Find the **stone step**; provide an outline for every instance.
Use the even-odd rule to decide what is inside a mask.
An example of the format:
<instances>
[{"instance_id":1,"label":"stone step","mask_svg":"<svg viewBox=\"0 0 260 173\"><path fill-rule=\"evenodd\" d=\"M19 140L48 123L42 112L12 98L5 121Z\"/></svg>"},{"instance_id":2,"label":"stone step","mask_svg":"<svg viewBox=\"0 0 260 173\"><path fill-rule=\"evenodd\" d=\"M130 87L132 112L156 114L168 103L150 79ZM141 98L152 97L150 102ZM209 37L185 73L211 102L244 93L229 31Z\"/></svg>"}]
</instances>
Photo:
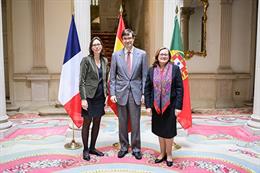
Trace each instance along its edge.
<instances>
[{"instance_id":1,"label":"stone step","mask_svg":"<svg viewBox=\"0 0 260 173\"><path fill-rule=\"evenodd\" d=\"M19 112L20 108L21 107L13 105L9 104L11 105L7 104L6 106L6 110L7 112L11 112L16 111L14 112Z\"/></svg>"},{"instance_id":2,"label":"stone step","mask_svg":"<svg viewBox=\"0 0 260 173\"><path fill-rule=\"evenodd\" d=\"M6 99L6 104L9 105L11 104L11 100L10 99Z\"/></svg>"},{"instance_id":3,"label":"stone step","mask_svg":"<svg viewBox=\"0 0 260 173\"><path fill-rule=\"evenodd\" d=\"M47 106L35 107L37 108L33 107L21 108L17 106L9 105L7 105L7 114L9 115L13 115L19 113L31 114L30 113L36 114L42 116L67 116L67 113L62 105L58 103L55 103L57 104ZM105 115L108 116L115 116L114 112L109 108L111 107L106 106L105 109ZM147 115L144 106L142 106L141 109L141 115Z\"/></svg>"},{"instance_id":4,"label":"stone step","mask_svg":"<svg viewBox=\"0 0 260 173\"><path fill-rule=\"evenodd\" d=\"M59 107L56 106L52 107L48 107L42 108L37 111L39 111L39 115L41 116L45 116L49 115L47 116L56 115L67 115L67 114L64 108L63 107ZM114 112L109 108L111 107L105 107L105 112L106 114L104 115L109 116L115 116ZM141 115L146 115L145 109L143 106L141 109Z\"/></svg>"}]
</instances>

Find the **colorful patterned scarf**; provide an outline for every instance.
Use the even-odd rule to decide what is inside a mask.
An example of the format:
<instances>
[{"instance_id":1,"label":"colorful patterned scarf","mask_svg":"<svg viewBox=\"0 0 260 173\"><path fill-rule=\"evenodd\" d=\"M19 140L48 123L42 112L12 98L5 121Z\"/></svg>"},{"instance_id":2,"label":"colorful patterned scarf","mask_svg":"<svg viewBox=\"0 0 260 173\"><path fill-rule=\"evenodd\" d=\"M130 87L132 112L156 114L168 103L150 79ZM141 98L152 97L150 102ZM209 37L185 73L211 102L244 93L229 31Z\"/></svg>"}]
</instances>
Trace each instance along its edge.
<instances>
[{"instance_id":1,"label":"colorful patterned scarf","mask_svg":"<svg viewBox=\"0 0 260 173\"><path fill-rule=\"evenodd\" d=\"M153 78L154 94L154 104L153 102L156 111L158 114L159 115L163 115L164 112L169 105L170 103L171 88L172 78L172 64L168 62L162 71L159 66L155 67L154 70Z\"/></svg>"}]
</instances>

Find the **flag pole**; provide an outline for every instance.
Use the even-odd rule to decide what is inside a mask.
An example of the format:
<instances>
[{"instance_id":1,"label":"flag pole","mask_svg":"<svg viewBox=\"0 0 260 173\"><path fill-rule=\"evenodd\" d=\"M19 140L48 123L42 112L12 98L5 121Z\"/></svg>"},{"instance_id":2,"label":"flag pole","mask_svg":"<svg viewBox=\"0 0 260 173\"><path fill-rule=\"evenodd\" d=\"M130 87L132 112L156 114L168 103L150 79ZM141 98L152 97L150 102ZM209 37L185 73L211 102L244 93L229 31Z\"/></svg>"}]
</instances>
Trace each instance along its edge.
<instances>
[{"instance_id":1,"label":"flag pole","mask_svg":"<svg viewBox=\"0 0 260 173\"><path fill-rule=\"evenodd\" d=\"M174 138L173 139L173 143L172 148L173 150L177 150L181 148L181 146L179 144L175 143ZM176 5L175 14L178 15L178 5ZM178 123L177 121L176 123Z\"/></svg>"},{"instance_id":2,"label":"flag pole","mask_svg":"<svg viewBox=\"0 0 260 173\"><path fill-rule=\"evenodd\" d=\"M81 144L76 142L75 139L75 131L74 122L77 127L83 126L82 125L81 113L80 94L78 93L74 94L76 93L73 92L78 90L78 87L73 85L69 91L67 91L67 89L63 86L72 85L72 81L77 81L74 76L78 76L79 70L72 70L71 65L72 65L71 61L75 62L74 63L73 65L79 66L81 61L81 57L74 56L77 55L81 51L76 27L74 19L74 7L73 0L71 0L71 7L72 17L68 36L66 48L64 58L64 60L61 73L58 99L62 104L67 113L71 118L73 121L71 126L69 123L69 129L72 129L72 139L70 143L67 143L63 146L67 149L71 149L72 150L77 149L82 147L82 145ZM69 94L65 96L64 94L65 92L69 92ZM64 65L67 61L68 66L64 66ZM76 53L75 54L75 55L71 53L72 52ZM66 75L64 74L70 74L68 75L64 76Z\"/></svg>"},{"instance_id":3,"label":"flag pole","mask_svg":"<svg viewBox=\"0 0 260 173\"><path fill-rule=\"evenodd\" d=\"M81 148L83 146L81 144L76 142L75 139L75 137L74 124L72 121L72 141L70 142L65 144L64 147L67 149L73 150Z\"/></svg>"},{"instance_id":4,"label":"flag pole","mask_svg":"<svg viewBox=\"0 0 260 173\"><path fill-rule=\"evenodd\" d=\"M112 144L112 146L118 149L120 149L120 143L118 142L116 142ZM120 15L121 17L123 13L122 3L120 6L119 13L120 14L119 17L119 21L120 19Z\"/></svg>"}]
</instances>

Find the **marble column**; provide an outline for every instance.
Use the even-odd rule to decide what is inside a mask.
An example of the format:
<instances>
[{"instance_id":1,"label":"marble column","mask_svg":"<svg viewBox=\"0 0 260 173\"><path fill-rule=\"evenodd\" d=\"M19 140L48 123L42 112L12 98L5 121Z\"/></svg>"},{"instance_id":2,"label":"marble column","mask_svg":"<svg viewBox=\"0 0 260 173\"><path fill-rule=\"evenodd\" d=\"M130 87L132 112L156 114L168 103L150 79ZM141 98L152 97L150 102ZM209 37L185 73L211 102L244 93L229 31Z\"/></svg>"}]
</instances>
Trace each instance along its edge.
<instances>
[{"instance_id":1,"label":"marble column","mask_svg":"<svg viewBox=\"0 0 260 173\"><path fill-rule=\"evenodd\" d=\"M6 107L5 84L4 69L4 65L3 44L3 40L2 23L2 9L1 11L2 6L0 2L0 130L6 129L12 126L12 122L8 121L8 116L6 114Z\"/></svg>"},{"instance_id":2,"label":"marble column","mask_svg":"<svg viewBox=\"0 0 260 173\"><path fill-rule=\"evenodd\" d=\"M260 89L259 91L260 85L260 35L258 34L257 35L256 55L255 72L255 79L254 96L253 113L251 116L251 120L248 121L246 125L246 127L250 130L255 134L259 135L260 133ZM258 4L258 10L257 33L259 33L260 33L260 4Z\"/></svg>"},{"instance_id":3,"label":"marble column","mask_svg":"<svg viewBox=\"0 0 260 173\"><path fill-rule=\"evenodd\" d=\"M232 17L232 0L221 0L220 3L221 16L220 35L220 58L216 83L217 88L216 103L216 108L234 107L233 94L233 76L228 74L232 74L231 61L231 35L232 27L231 29Z\"/></svg>"},{"instance_id":4,"label":"marble column","mask_svg":"<svg viewBox=\"0 0 260 173\"><path fill-rule=\"evenodd\" d=\"M169 47L170 47L172 39L171 34L172 36L174 25L174 21L176 5L176 0L172 0L170 1L163 1L164 5L163 3L163 28L163 45Z\"/></svg>"},{"instance_id":5,"label":"marble column","mask_svg":"<svg viewBox=\"0 0 260 173\"><path fill-rule=\"evenodd\" d=\"M84 56L88 55L89 52L88 51L89 43L91 39L91 23L90 18L91 20L90 13L90 1L74 0L74 7L75 21L77 28L80 44L83 55Z\"/></svg>"},{"instance_id":6,"label":"marble column","mask_svg":"<svg viewBox=\"0 0 260 173\"><path fill-rule=\"evenodd\" d=\"M50 79L50 77L48 74L48 70L46 66L45 55L45 45L44 14L44 2L45 1L41 0L36 1L32 0L31 5L32 3L32 18L33 50L33 66L31 70L30 75L28 75L28 78L31 82L31 87L32 101L48 101L49 99L48 94L49 96L49 85L48 83Z\"/></svg>"},{"instance_id":7,"label":"marble column","mask_svg":"<svg viewBox=\"0 0 260 173\"><path fill-rule=\"evenodd\" d=\"M189 50L189 25L190 17L194 12L194 8L188 7L181 7L181 14L180 18L181 22L180 22L182 30L181 32L183 41L183 46L184 50Z\"/></svg>"},{"instance_id":8,"label":"marble column","mask_svg":"<svg viewBox=\"0 0 260 173\"><path fill-rule=\"evenodd\" d=\"M154 56L156 51L163 45L163 24L164 20L163 18L164 10L163 12L164 2L162 1L158 1L144 0L144 48L146 51L148 55L149 59L149 64L152 64L154 60ZM170 45L166 45L164 46L168 46Z\"/></svg>"}]
</instances>

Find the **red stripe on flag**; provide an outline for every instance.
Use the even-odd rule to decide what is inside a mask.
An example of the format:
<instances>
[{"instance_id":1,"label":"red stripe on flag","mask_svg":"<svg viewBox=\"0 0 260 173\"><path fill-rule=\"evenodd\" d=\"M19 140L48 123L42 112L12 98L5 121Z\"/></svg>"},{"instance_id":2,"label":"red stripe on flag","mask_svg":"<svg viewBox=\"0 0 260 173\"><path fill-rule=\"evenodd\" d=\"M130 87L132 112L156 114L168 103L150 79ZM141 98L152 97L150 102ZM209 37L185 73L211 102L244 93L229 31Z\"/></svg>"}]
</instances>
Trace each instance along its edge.
<instances>
[{"instance_id":1,"label":"red stripe on flag","mask_svg":"<svg viewBox=\"0 0 260 173\"><path fill-rule=\"evenodd\" d=\"M112 110L115 114L117 117L117 114L118 116L117 105L110 100L111 96L109 94L108 96L107 103L108 105Z\"/></svg>"},{"instance_id":2,"label":"red stripe on flag","mask_svg":"<svg viewBox=\"0 0 260 173\"><path fill-rule=\"evenodd\" d=\"M76 95L72 97L72 99L65 104L64 107L66 111L71 118L75 125L79 128L83 125L83 118L81 116L81 98L79 93L77 94Z\"/></svg>"},{"instance_id":3,"label":"red stripe on flag","mask_svg":"<svg viewBox=\"0 0 260 173\"><path fill-rule=\"evenodd\" d=\"M178 118L178 121L184 129L190 128L192 125L192 119L190 98L189 84L188 79L187 77L184 81L183 79L183 86L184 92L183 101L183 105L181 113L179 114L177 120Z\"/></svg>"},{"instance_id":4,"label":"red stripe on flag","mask_svg":"<svg viewBox=\"0 0 260 173\"><path fill-rule=\"evenodd\" d=\"M121 14L119 20L119 25L117 31L116 37L117 35L117 37L121 42L122 44L122 38L121 37L122 33L125 28L124 22Z\"/></svg>"}]
</instances>

